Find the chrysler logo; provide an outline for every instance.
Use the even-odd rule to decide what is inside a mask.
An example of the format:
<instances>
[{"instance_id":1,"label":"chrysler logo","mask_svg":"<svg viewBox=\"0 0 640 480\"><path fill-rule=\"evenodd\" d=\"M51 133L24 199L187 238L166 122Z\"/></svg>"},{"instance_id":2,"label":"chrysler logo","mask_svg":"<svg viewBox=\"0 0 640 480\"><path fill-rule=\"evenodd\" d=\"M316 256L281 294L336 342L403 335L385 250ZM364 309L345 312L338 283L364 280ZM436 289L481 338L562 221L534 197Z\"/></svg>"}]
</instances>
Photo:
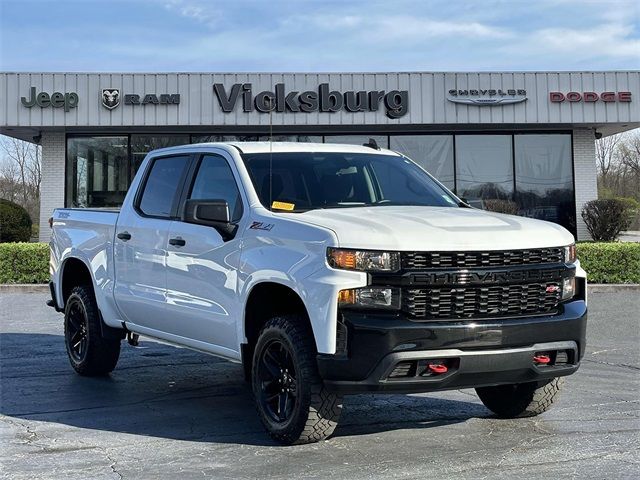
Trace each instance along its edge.
<instances>
[{"instance_id":1,"label":"chrysler logo","mask_svg":"<svg viewBox=\"0 0 640 480\"><path fill-rule=\"evenodd\" d=\"M120 93L119 89L111 88L102 89L102 105L106 108L111 110L117 107L120 103Z\"/></svg>"},{"instance_id":2,"label":"chrysler logo","mask_svg":"<svg viewBox=\"0 0 640 480\"><path fill-rule=\"evenodd\" d=\"M527 91L523 89L450 89L447 93L447 100L454 103L468 104L481 106L486 105L501 105L519 103L527 100Z\"/></svg>"}]
</instances>

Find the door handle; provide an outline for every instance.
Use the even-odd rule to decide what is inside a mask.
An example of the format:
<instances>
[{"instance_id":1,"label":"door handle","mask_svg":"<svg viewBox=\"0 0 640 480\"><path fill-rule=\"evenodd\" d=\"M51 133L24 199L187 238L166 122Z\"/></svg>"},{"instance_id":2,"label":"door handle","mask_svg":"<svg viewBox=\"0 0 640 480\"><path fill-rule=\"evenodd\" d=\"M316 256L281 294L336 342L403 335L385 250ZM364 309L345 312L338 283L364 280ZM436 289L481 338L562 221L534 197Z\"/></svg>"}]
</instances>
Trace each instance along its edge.
<instances>
[{"instance_id":1,"label":"door handle","mask_svg":"<svg viewBox=\"0 0 640 480\"><path fill-rule=\"evenodd\" d=\"M175 237L177 238L173 238L169 239L169 244L173 246L180 247L184 246L186 245L186 241L180 237Z\"/></svg>"},{"instance_id":2,"label":"door handle","mask_svg":"<svg viewBox=\"0 0 640 480\"><path fill-rule=\"evenodd\" d=\"M131 239L131 234L126 231L125 231L117 234L117 238L124 241L127 241Z\"/></svg>"}]
</instances>

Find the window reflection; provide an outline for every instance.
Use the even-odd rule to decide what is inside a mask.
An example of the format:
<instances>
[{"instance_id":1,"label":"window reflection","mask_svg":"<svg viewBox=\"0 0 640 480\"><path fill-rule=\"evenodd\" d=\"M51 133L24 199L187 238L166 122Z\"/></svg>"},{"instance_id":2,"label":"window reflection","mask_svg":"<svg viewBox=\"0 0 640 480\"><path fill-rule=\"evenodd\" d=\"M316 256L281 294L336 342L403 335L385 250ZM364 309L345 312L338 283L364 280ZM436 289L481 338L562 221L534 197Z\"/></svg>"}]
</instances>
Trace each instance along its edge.
<instances>
[{"instance_id":1,"label":"window reflection","mask_svg":"<svg viewBox=\"0 0 640 480\"><path fill-rule=\"evenodd\" d=\"M69 139L67 151L67 185L67 205L74 207L111 207L118 206L122 203L130 182L128 167L128 139L125 135L121 137L86 137Z\"/></svg>"},{"instance_id":2,"label":"window reflection","mask_svg":"<svg viewBox=\"0 0 640 480\"><path fill-rule=\"evenodd\" d=\"M243 141L258 141L258 135L193 135L192 138L192 143L224 142Z\"/></svg>"},{"instance_id":3,"label":"window reflection","mask_svg":"<svg viewBox=\"0 0 640 480\"><path fill-rule=\"evenodd\" d=\"M186 135L131 135L131 176L133 177L139 168L146 155L152 150L169 147L182 145L190 143L190 136Z\"/></svg>"},{"instance_id":4,"label":"window reflection","mask_svg":"<svg viewBox=\"0 0 640 480\"><path fill-rule=\"evenodd\" d=\"M513 191L513 169L511 135L457 135L455 139L456 145L456 183L458 196L467 199L470 204L479 208L487 208L487 200L491 204L496 204L495 199L504 202L512 199Z\"/></svg>"},{"instance_id":5,"label":"window reflection","mask_svg":"<svg viewBox=\"0 0 640 480\"><path fill-rule=\"evenodd\" d=\"M325 136L325 143L346 144L359 145L368 144L370 139L374 139L380 148L388 148L388 137L385 135L333 135L329 136Z\"/></svg>"},{"instance_id":6,"label":"window reflection","mask_svg":"<svg viewBox=\"0 0 640 480\"><path fill-rule=\"evenodd\" d=\"M273 135L272 141L277 142L298 142L319 143L323 143L323 137L318 135ZM269 141L270 137L267 135L265 136L260 136L258 141Z\"/></svg>"},{"instance_id":7,"label":"window reflection","mask_svg":"<svg viewBox=\"0 0 640 480\"><path fill-rule=\"evenodd\" d=\"M516 193L516 202L518 206L518 214L525 216L546 220L561 224L571 231L575 231L575 207L573 187L573 177L571 157L571 136L567 134L519 134L514 137L515 153Z\"/></svg>"},{"instance_id":8,"label":"window reflection","mask_svg":"<svg viewBox=\"0 0 640 480\"><path fill-rule=\"evenodd\" d=\"M399 135L390 137L390 149L396 151L405 155L423 168L451 190L455 188L454 172L453 135Z\"/></svg>"}]
</instances>

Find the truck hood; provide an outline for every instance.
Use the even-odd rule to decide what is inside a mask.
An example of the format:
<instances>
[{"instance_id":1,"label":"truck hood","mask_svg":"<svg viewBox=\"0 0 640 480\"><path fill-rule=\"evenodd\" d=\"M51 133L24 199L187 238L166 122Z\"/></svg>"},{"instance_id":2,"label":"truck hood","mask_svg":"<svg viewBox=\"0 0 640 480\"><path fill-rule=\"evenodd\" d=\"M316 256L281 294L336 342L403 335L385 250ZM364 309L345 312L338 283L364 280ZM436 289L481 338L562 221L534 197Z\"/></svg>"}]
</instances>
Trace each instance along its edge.
<instances>
[{"instance_id":1,"label":"truck hood","mask_svg":"<svg viewBox=\"0 0 640 480\"><path fill-rule=\"evenodd\" d=\"M376 206L335 209L320 209L299 214L296 218L304 222L330 229L336 234L340 247L351 248L416 251L497 250L554 247L569 245L574 242L573 235L559 225L544 221L468 208L401 206Z\"/></svg>"}]
</instances>

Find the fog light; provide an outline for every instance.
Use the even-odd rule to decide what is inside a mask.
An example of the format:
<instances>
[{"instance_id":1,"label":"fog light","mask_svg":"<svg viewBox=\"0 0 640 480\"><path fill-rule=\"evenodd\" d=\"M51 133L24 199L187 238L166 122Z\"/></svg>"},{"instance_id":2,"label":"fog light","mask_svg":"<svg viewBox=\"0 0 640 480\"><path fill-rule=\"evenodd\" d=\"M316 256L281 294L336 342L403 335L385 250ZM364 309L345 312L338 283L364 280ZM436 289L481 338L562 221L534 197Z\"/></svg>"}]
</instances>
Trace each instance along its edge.
<instances>
[{"instance_id":1,"label":"fog light","mask_svg":"<svg viewBox=\"0 0 640 480\"><path fill-rule=\"evenodd\" d=\"M357 289L341 290L338 295L339 307L375 308L390 309L398 309L400 305L400 297L398 289L385 287L366 287Z\"/></svg>"},{"instance_id":2,"label":"fog light","mask_svg":"<svg viewBox=\"0 0 640 480\"><path fill-rule=\"evenodd\" d=\"M566 278L563 280L562 295L562 300L567 300L571 298L575 295L575 276L570 278Z\"/></svg>"}]
</instances>

